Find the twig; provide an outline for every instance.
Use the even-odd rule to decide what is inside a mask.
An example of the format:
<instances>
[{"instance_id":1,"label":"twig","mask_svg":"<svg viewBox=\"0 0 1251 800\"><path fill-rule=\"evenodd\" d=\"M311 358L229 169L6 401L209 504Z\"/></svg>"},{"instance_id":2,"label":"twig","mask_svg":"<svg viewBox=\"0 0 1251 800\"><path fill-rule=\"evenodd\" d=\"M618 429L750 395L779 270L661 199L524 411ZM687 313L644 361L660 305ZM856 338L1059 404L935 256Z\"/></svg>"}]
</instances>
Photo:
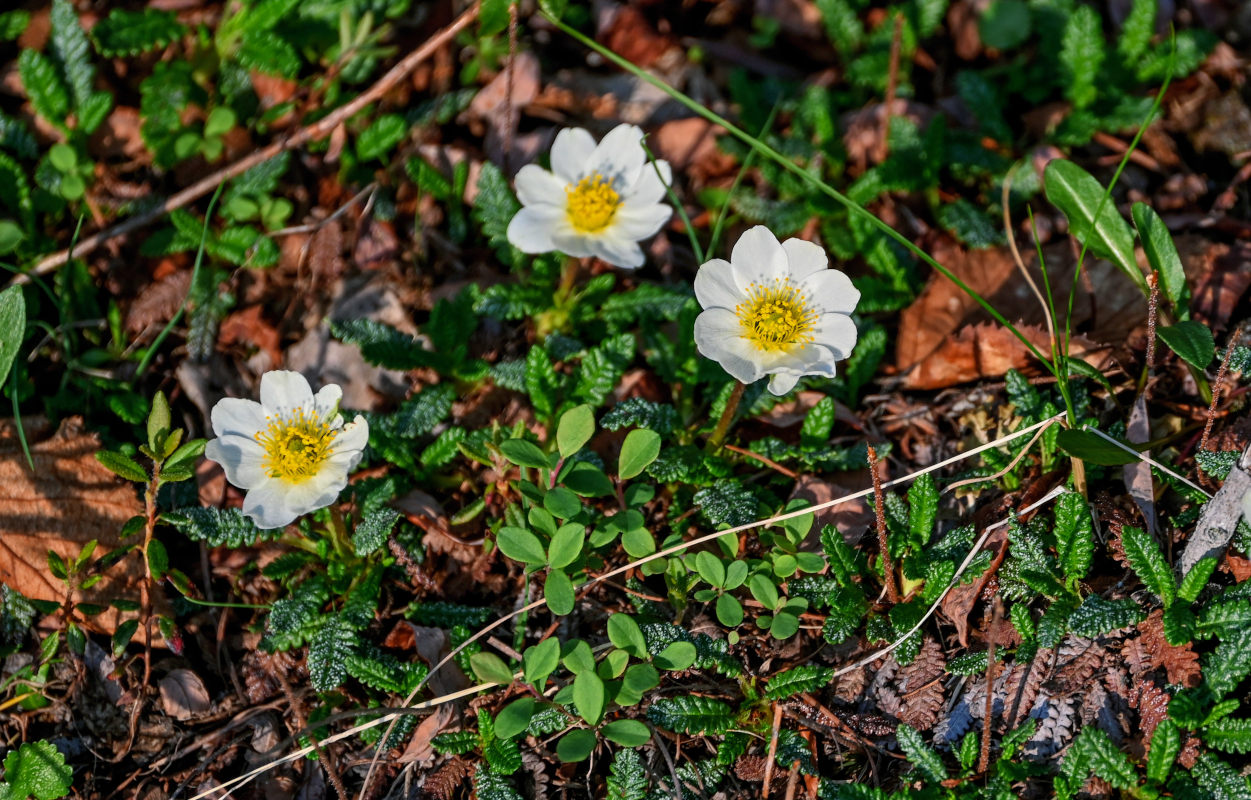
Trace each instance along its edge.
<instances>
[{"instance_id":1,"label":"twig","mask_svg":"<svg viewBox=\"0 0 1251 800\"><path fill-rule=\"evenodd\" d=\"M1230 360L1235 347L1241 336L1244 323L1240 322L1229 339L1217 375L1212 384L1212 399L1206 417L1205 425L1198 449L1202 451L1207 449L1207 445L1214 422L1217 408L1228 371Z\"/></svg>"},{"instance_id":2,"label":"twig","mask_svg":"<svg viewBox=\"0 0 1251 800\"><path fill-rule=\"evenodd\" d=\"M778 743L782 714L783 710L780 703L773 701L773 717L770 738L763 779L761 797L767 800L770 793L771 784Z\"/></svg>"},{"instance_id":3,"label":"twig","mask_svg":"<svg viewBox=\"0 0 1251 800\"><path fill-rule=\"evenodd\" d=\"M882 483L878 467L879 461L874 447L870 446L867 448L869 464L872 476L877 535L883 569L883 577L887 598L891 604L897 604L900 599L895 583L893 561L890 554L884 508L884 500Z\"/></svg>"},{"instance_id":4,"label":"twig","mask_svg":"<svg viewBox=\"0 0 1251 800\"><path fill-rule=\"evenodd\" d=\"M747 449L732 445L723 445L725 449L748 457L754 459L789 478L794 479L798 477L798 473L764 456Z\"/></svg>"},{"instance_id":5,"label":"twig","mask_svg":"<svg viewBox=\"0 0 1251 800\"><path fill-rule=\"evenodd\" d=\"M399 62L363 93L326 116L286 137L263 148L179 191L157 207L98 232L80 241L73 250L80 256L92 252L109 240L126 235L150 224L172 211L183 207L211 192L219 185L280 154L329 135L336 127L385 95L423 62L449 42L477 18L480 5L476 2L455 20ZM12 284L27 284L32 276L48 274L69 261L69 250L50 255L43 259L30 270L13 278Z\"/></svg>"},{"instance_id":6,"label":"twig","mask_svg":"<svg viewBox=\"0 0 1251 800\"><path fill-rule=\"evenodd\" d=\"M995 631L1000 619L1002 611L1002 602L996 590L993 603L987 614L990 621L987 631L988 648L987 652L986 687L986 702L981 745L979 759L979 772L983 773L987 771L989 763L995 674L996 661L995 656L996 643L995 638Z\"/></svg>"},{"instance_id":7,"label":"twig","mask_svg":"<svg viewBox=\"0 0 1251 800\"><path fill-rule=\"evenodd\" d=\"M661 753L668 766L673 784L674 795L677 800L684 800L684 796L681 788L681 781L676 769L676 764L666 748L662 739L657 731L653 728L652 733L652 737L656 745L657 750Z\"/></svg>"},{"instance_id":8,"label":"twig","mask_svg":"<svg viewBox=\"0 0 1251 800\"><path fill-rule=\"evenodd\" d=\"M1047 327L1053 355L1056 351L1057 343L1053 317L1048 303L1024 263L1018 248L1014 231L1011 222L1010 205L1011 173L1009 172L1003 183L1002 193L1003 221L1005 234L1010 251L1018 268L1037 299L1042 309ZM1045 269L1045 265L1040 264L1040 269Z\"/></svg>"}]
</instances>

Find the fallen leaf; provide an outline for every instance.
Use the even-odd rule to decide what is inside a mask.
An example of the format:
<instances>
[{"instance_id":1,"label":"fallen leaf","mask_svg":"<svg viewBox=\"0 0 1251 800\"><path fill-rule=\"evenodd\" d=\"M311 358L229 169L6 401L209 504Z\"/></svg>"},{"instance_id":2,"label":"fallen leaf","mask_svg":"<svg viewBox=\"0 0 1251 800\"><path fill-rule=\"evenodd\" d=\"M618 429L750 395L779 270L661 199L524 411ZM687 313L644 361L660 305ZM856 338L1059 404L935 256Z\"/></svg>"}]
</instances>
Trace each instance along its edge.
<instances>
[{"instance_id":1,"label":"fallen leaf","mask_svg":"<svg viewBox=\"0 0 1251 800\"><path fill-rule=\"evenodd\" d=\"M191 272L187 270L180 270L146 286L131 305L126 316L126 329L132 333L139 333L149 326L166 323L178 311L187 295L191 280Z\"/></svg>"},{"instance_id":2,"label":"fallen leaf","mask_svg":"<svg viewBox=\"0 0 1251 800\"><path fill-rule=\"evenodd\" d=\"M625 59L644 69L653 65L677 43L673 38L660 34L642 12L631 5L606 9L597 37L600 42Z\"/></svg>"},{"instance_id":3,"label":"fallen leaf","mask_svg":"<svg viewBox=\"0 0 1251 800\"><path fill-rule=\"evenodd\" d=\"M814 530L819 531L826 525L834 525L849 545L854 545L873 523L874 515L870 505L872 499L858 498L831 506L815 513ZM842 486L810 475L800 475L789 499L805 499L815 506L852 493ZM859 477L867 488L871 480L867 468L857 473L845 474L844 478Z\"/></svg>"},{"instance_id":4,"label":"fallen leaf","mask_svg":"<svg viewBox=\"0 0 1251 800\"><path fill-rule=\"evenodd\" d=\"M454 720L455 712L453 704L446 703L437 707L434 713L421 721L404 751L398 758L398 763L424 763L429 761L435 754L432 744L432 739L446 728Z\"/></svg>"},{"instance_id":5,"label":"fallen leaf","mask_svg":"<svg viewBox=\"0 0 1251 800\"><path fill-rule=\"evenodd\" d=\"M673 169L697 185L707 183L711 179L732 174L738 165L733 156L722 151L717 144L717 138L725 133L724 129L700 117L670 120L660 125L647 139L657 158L668 161Z\"/></svg>"},{"instance_id":6,"label":"fallen leaf","mask_svg":"<svg viewBox=\"0 0 1251 800\"><path fill-rule=\"evenodd\" d=\"M177 720L186 720L208 711L212 706L211 698L203 682L197 674L187 669L175 669L159 681L158 685L162 706L166 714Z\"/></svg>"},{"instance_id":7,"label":"fallen leaf","mask_svg":"<svg viewBox=\"0 0 1251 800\"><path fill-rule=\"evenodd\" d=\"M1123 466L1123 479L1125 487L1143 515L1148 533L1154 537L1156 533L1156 520L1154 506L1154 489L1150 465L1143 461L1137 460ZM1127 428L1128 442L1135 444L1146 442L1151 438L1150 421L1146 408L1144 394L1139 394L1133 406Z\"/></svg>"},{"instance_id":8,"label":"fallen leaf","mask_svg":"<svg viewBox=\"0 0 1251 800\"><path fill-rule=\"evenodd\" d=\"M219 328L218 343L227 347L241 343L254 346L268 355L271 365L276 366L282 363L282 355L279 347L280 336L276 327L264 318L264 308L260 305L253 305L229 315L223 320Z\"/></svg>"},{"instance_id":9,"label":"fallen leaf","mask_svg":"<svg viewBox=\"0 0 1251 800\"><path fill-rule=\"evenodd\" d=\"M1215 242L1202 237L1190 236L1179 236L1175 239L1192 291L1191 308L1196 318L1219 330L1228 327L1236 306L1251 285L1251 271L1245 267L1251 260L1251 244L1240 242L1230 244Z\"/></svg>"},{"instance_id":10,"label":"fallen leaf","mask_svg":"<svg viewBox=\"0 0 1251 800\"><path fill-rule=\"evenodd\" d=\"M115 476L94 458L101 445L94 434L83 432L81 417L64 421L53 437L32 445L33 472L28 465L11 422L0 434L0 507L0 581L31 599L64 602L67 588L47 570L49 549L68 561L77 557L85 543L97 540L96 559L121 545L119 532L125 522L142 511L135 488ZM138 601L140 584L146 573L139 552L132 552L107 570L97 584L77 597L81 601L103 605L120 598ZM111 606L104 613L85 619L85 627L111 634L126 616Z\"/></svg>"},{"instance_id":11,"label":"fallen leaf","mask_svg":"<svg viewBox=\"0 0 1251 800\"><path fill-rule=\"evenodd\" d=\"M490 159L498 165L505 162L505 144L515 139L522 109L538 96L541 79L541 71L537 57L529 51L521 51L510 60L509 64L475 95L466 112L466 117L471 121L477 121L486 126L485 146ZM527 162L518 159L512 166L515 170Z\"/></svg>"}]
</instances>

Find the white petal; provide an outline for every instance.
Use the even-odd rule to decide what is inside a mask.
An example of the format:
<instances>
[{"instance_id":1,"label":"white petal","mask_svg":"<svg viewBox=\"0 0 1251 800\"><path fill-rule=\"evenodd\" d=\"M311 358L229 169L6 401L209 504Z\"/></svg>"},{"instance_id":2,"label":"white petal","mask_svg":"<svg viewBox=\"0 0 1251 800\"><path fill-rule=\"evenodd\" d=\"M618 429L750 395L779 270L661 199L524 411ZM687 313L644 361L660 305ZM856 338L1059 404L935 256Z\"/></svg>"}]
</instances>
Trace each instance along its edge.
<instances>
[{"instance_id":1,"label":"white petal","mask_svg":"<svg viewBox=\"0 0 1251 800\"><path fill-rule=\"evenodd\" d=\"M268 423L264 407L259 403L251 400L235 398L222 398L211 410L211 420L214 433L218 436L223 436L231 433L249 437L266 427Z\"/></svg>"},{"instance_id":2,"label":"white petal","mask_svg":"<svg viewBox=\"0 0 1251 800\"><path fill-rule=\"evenodd\" d=\"M565 184L552 173L534 164L530 164L521 168L515 178L515 186L519 200L524 206L549 205L564 208L566 201Z\"/></svg>"},{"instance_id":3,"label":"white petal","mask_svg":"<svg viewBox=\"0 0 1251 800\"><path fill-rule=\"evenodd\" d=\"M327 384L318 391L314 398L314 414L320 419L325 419L338 413L339 406L343 395L341 387L336 384Z\"/></svg>"},{"instance_id":4,"label":"white petal","mask_svg":"<svg viewBox=\"0 0 1251 800\"><path fill-rule=\"evenodd\" d=\"M369 433L368 422L358 414L353 421L343 426L333 441L333 450L336 455L343 453L355 453L359 463L359 456L368 443ZM355 466L354 462L351 466Z\"/></svg>"},{"instance_id":5,"label":"white petal","mask_svg":"<svg viewBox=\"0 0 1251 800\"><path fill-rule=\"evenodd\" d=\"M643 265L646 257L637 242L630 239L602 235L586 237L585 242L591 251L593 255L608 263L621 268L635 269Z\"/></svg>"},{"instance_id":6,"label":"white petal","mask_svg":"<svg viewBox=\"0 0 1251 800\"><path fill-rule=\"evenodd\" d=\"M576 183L589 170L591 158L596 148L596 143L590 132L580 128L567 128L558 133L552 145L550 156L552 171L563 184Z\"/></svg>"},{"instance_id":7,"label":"white petal","mask_svg":"<svg viewBox=\"0 0 1251 800\"><path fill-rule=\"evenodd\" d=\"M638 241L649 238L657 233L671 217L673 212L671 206L660 204L638 204L627 200L617 211L610 226L603 233L612 237Z\"/></svg>"},{"instance_id":8,"label":"white petal","mask_svg":"<svg viewBox=\"0 0 1251 800\"><path fill-rule=\"evenodd\" d=\"M249 490L245 496L242 509L243 513L250 518L262 529L282 528L294 521L299 515L288 510L286 499L287 485L278 479L272 479Z\"/></svg>"},{"instance_id":9,"label":"white petal","mask_svg":"<svg viewBox=\"0 0 1251 800\"><path fill-rule=\"evenodd\" d=\"M791 280L799 282L809 275L824 270L828 267L828 257L824 249L814 243L801 239L791 238L781 244L786 253L788 258Z\"/></svg>"},{"instance_id":10,"label":"white petal","mask_svg":"<svg viewBox=\"0 0 1251 800\"><path fill-rule=\"evenodd\" d=\"M769 391L775 395L780 396L787 394L794 388L799 379L800 375L793 373L777 373L771 377L768 386Z\"/></svg>"},{"instance_id":11,"label":"white petal","mask_svg":"<svg viewBox=\"0 0 1251 800\"><path fill-rule=\"evenodd\" d=\"M818 319L817 325L813 333L814 342L831 350L837 360L845 359L850 356L858 338L858 332L854 322L850 316L836 312L823 314Z\"/></svg>"},{"instance_id":12,"label":"white petal","mask_svg":"<svg viewBox=\"0 0 1251 800\"><path fill-rule=\"evenodd\" d=\"M598 145L591 156L587 166L589 171L597 172L614 181L616 187L628 191L638 179L641 170L646 160L646 154L642 147L643 131L636 125L622 124L610 131Z\"/></svg>"},{"instance_id":13,"label":"white petal","mask_svg":"<svg viewBox=\"0 0 1251 800\"><path fill-rule=\"evenodd\" d=\"M732 376L744 383L750 383L758 379L762 373L756 351L741 335L741 327L736 316L730 311L720 307L703 311L697 318L694 325L694 338L698 349L704 356L716 361Z\"/></svg>"},{"instance_id":14,"label":"white petal","mask_svg":"<svg viewBox=\"0 0 1251 800\"><path fill-rule=\"evenodd\" d=\"M730 263L722 259L712 259L701 266L697 272L694 283L694 290L698 301L703 309L718 308L734 309L746 297L736 282L734 270Z\"/></svg>"},{"instance_id":15,"label":"white petal","mask_svg":"<svg viewBox=\"0 0 1251 800\"><path fill-rule=\"evenodd\" d=\"M656 203L663 200L668 196L666 186L672 186L672 171L670 165L664 160L656 159L654 168L650 162L642 169L637 179L630 188L628 200L640 203ZM656 175L659 168L660 176Z\"/></svg>"},{"instance_id":16,"label":"white petal","mask_svg":"<svg viewBox=\"0 0 1251 800\"><path fill-rule=\"evenodd\" d=\"M268 414L287 412L299 408L311 409L313 402L313 394L307 379L299 372L284 370L274 370L266 373L262 376L260 390L261 402Z\"/></svg>"},{"instance_id":17,"label":"white petal","mask_svg":"<svg viewBox=\"0 0 1251 800\"><path fill-rule=\"evenodd\" d=\"M207 443L204 453L206 458L221 465L231 485L247 490L268 481L268 475L263 465L265 450L252 438L233 434L229 434L214 439Z\"/></svg>"},{"instance_id":18,"label":"white petal","mask_svg":"<svg viewBox=\"0 0 1251 800\"><path fill-rule=\"evenodd\" d=\"M860 298L860 294L846 274L836 269L825 269L808 275L801 283L801 288L812 297L817 307L824 312L839 312L847 315L854 310Z\"/></svg>"},{"instance_id":19,"label":"white petal","mask_svg":"<svg viewBox=\"0 0 1251 800\"><path fill-rule=\"evenodd\" d=\"M286 489L284 501L287 511L295 517L326 507L337 501L340 493L347 484L346 473L328 464L317 474L301 483L290 486Z\"/></svg>"},{"instance_id":20,"label":"white petal","mask_svg":"<svg viewBox=\"0 0 1251 800\"><path fill-rule=\"evenodd\" d=\"M535 254L550 252L557 248L553 241L553 234L560 229L565 221L565 213L563 209L555 209L549 206L531 206L520 209L510 222L507 231L507 238L512 245L525 253Z\"/></svg>"},{"instance_id":21,"label":"white petal","mask_svg":"<svg viewBox=\"0 0 1251 800\"><path fill-rule=\"evenodd\" d=\"M754 227L743 233L732 250L731 261L740 285L746 287L753 283L761 283L772 284L774 280L787 277L789 273L787 254L772 232L762 225Z\"/></svg>"}]
</instances>

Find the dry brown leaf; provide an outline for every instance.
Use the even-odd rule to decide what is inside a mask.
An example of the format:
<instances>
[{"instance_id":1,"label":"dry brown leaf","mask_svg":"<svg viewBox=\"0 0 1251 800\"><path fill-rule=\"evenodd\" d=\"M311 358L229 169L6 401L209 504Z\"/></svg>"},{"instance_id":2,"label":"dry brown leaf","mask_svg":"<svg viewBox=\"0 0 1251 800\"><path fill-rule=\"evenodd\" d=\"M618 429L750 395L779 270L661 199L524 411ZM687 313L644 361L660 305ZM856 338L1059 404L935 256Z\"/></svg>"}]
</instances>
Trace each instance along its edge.
<instances>
[{"instance_id":1,"label":"dry brown leaf","mask_svg":"<svg viewBox=\"0 0 1251 800\"><path fill-rule=\"evenodd\" d=\"M455 706L451 704L444 704L437 707L434 714L427 717L420 722L407 746L398 759L398 763L427 763L435 754L431 740L446 728L452 721L455 716Z\"/></svg>"},{"instance_id":2,"label":"dry brown leaf","mask_svg":"<svg viewBox=\"0 0 1251 800\"><path fill-rule=\"evenodd\" d=\"M723 128L698 117L691 117L664 122L649 136L649 142L658 158L668 161L675 171L700 186L714 178L732 173L738 167L735 159L717 146L717 137L725 133Z\"/></svg>"},{"instance_id":3,"label":"dry brown leaf","mask_svg":"<svg viewBox=\"0 0 1251 800\"><path fill-rule=\"evenodd\" d=\"M211 698L203 682L197 674L188 669L175 669L159 681L158 685L163 708L166 714L178 720L186 720L208 711L212 706Z\"/></svg>"},{"instance_id":4,"label":"dry brown leaf","mask_svg":"<svg viewBox=\"0 0 1251 800\"><path fill-rule=\"evenodd\" d=\"M661 34L641 12L632 5L619 6L608 14L604 24L597 33L597 39L608 48L641 68L651 67L669 50L677 44L672 38Z\"/></svg>"},{"instance_id":5,"label":"dry brown leaf","mask_svg":"<svg viewBox=\"0 0 1251 800\"><path fill-rule=\"evenodd\" d=\"M1151 656L1153 669L1164 667L1169 683L1193 688L1201 682L1201 673L1198 654L1194 652L1192 644L1188 643L1183 646L1176 646L1169 644L1164 635L1162 621L1163 610L1155 609L1138 627L1144 647Z\"/></svg>"},{"instance_id":6,"label":"dry brown leaf","mask_svg":"<svg viewBox=\"0 0 1251 800\"><path fill-rule=\"evenodd\" d=\"M264 308L260 305L253 305L227 316L220 325L218 339L219 344L226 347L241 343L252 345L267 354L270 360L270 364L275 366L282 363L282 356L280 348L280 335L276 327L264 318Z\"/></svg>"},{"instance_id":7,"label":"dry brown leaf","mask_svg":"<svg viewBox=\"0 0 1251 800\"><path fill-rule=\"evenodd\" d=\"M191 271L183 270L171 274L156 282L148 284L131 305L126 317L126 329L132 333L139 333L150 325L164 324L178 311L187 295L191 280Z\"/></svg>"},{"instance_id":8,"label":"dry brown leaf","mask_svg":"<svg viewBox=\"0 0 1251 800\"><path fill-rule=\"evenodd\" d=\"M0 432L0 525L0 581L31 599L62 602L66 599L66 586L47 571L47 554L50 549L67 561L76 558L86 543L97 540L96 558L120 546L119 532L125 522L142 511L135 489L108 471L94 458L101 445L95 435L83 431L80 417L64 421L55 435L30 447L35 470L29 468L12 425ZM104 606L118 597L138 601L145 572L139 552L132 552L108 570L97 584L75 599ZM103 613L85 620L85 626L111 635L124 616L111 606Z\"/></svg>"},{"instance_id":9,"label":"dry brown leaf","mask_svg":"<svg viewBox=\"0 0 1251 800\"><path fill-rule=\"evenodd\" d=\"M942 680L946 670L946 660L941 645L932 638L927 638L914 661L902 670L899 686L903 707L897 715L900 720L921 731L929 730L938 722L944 699L944 690Z\"/></svg>"}]
</instances>

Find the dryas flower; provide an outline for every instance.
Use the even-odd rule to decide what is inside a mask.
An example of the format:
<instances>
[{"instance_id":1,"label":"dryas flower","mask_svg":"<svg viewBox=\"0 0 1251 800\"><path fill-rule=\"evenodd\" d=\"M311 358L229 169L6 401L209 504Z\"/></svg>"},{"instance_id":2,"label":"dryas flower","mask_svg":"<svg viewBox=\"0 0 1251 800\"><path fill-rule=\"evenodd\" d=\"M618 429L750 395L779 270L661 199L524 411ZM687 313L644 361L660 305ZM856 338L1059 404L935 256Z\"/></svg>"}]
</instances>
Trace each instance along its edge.
<instances>
[{"instance_id":1,"label":"dryas flower","mask_svg":"<svg viewBox=\"0 0 1251 800\"><path fill-rule=\"evenodd\" d=\"M701 354L720 363L729 374L745 384L771 374L769 390L778 396L790 391L802 375L835 376L835 362L848 357L857 341L857 330L850 316L861 295L843 272L828 268L827 254L815 243L793 238L781 243L762 225L744 232L733 249L730 262L716 258L700 266L694 285L696 296L703 310L694 323L694 337Z\"/></svg>"},{"instance_id":2,"label":"dryas flower","mask_svg":"<svg viewBox=\"0 0 1251 800\"><path fill-rule=\"evenodd\" d=\"M521 251L534 254L556 251L575 257L595 256L618 267L636 268L644 264L644 254L637 242L655 235L671 216L672 208L662 203L672 170L664 160L649 163L642 145L643 133L638 126L623 124L611 130L598 145L588 131L576 127L560 131L550 150L551 171L533 164L523 167L514 179L518 197L523 206L508 224L507 239Z\"/></svg>"},{"instance_id":3,"label":"dryas flower","mask_svg":"<svg viewBox=\"0 0 1251 800\"><path fill-rule=\"evenodd\" d=\"M230 483L246 491L242 512L264 529L284 527L303 514L332 504L346 485L348 473L358 464L368 440L368 425L361 415L345 425L338 411L343 390L337 385L325 385L315 396L307 380L297 371L271 371L262 376L260 387L261 402L224 397L212 408L211 421L216 438L207 443L204 455L222 466Z\"/></svg>"}]
</instances>

